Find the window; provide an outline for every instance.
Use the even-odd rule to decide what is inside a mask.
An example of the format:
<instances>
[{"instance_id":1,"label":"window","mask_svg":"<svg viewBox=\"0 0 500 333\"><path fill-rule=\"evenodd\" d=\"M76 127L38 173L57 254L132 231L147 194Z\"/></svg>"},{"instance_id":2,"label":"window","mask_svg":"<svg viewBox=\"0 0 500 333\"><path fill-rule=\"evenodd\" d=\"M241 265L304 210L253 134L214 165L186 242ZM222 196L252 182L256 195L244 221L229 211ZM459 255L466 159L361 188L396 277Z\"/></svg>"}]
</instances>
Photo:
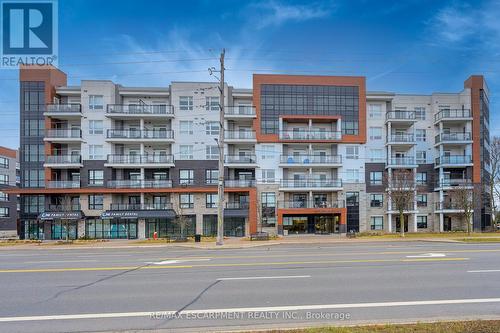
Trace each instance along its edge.
<instances>
[{"instance_id":1,"label":"window","mask_svg":"<svg viewBox=\"0 0 500 333\"><path fill-rule=\"evenodd\" d=\"M427 172L417 172L416 177L416 181L417 185L425 185L427 182Z\"/></svg>"},{"instance_id":2,"label":"window","mask_svg":"<svg viewBox=\"0 0 500 333\"><path fill-rule=\"evenodd\" d=\"M219 151L218 146L206 146L206 158L207 160L211 160L218 159L219 157Z\"/></svg>"},{"instance_id":3,"label":"window","mask_svg":"<svg viewBox=\"0 0 500 333\"><path fill-rule=\"evenodd\" d=\"M194 198L193 194L179 194L180 209L181 208L194 208Z\"/></svg>"},{"instance_id":4,"label":"window","mask_svg":"<svg viewBox=\"0 0 500 333\"><path fill-rule=\"evenodd\" d=\"M218 97L206 97L206 111L218 111L220 110L219 105L220 98Z\"/></svg>"},{"instance_id":5,"label":"window","mask_svg":"<svg viewBox=\"0 0 500 333\"><path fill-rule=\"evenodd\" d=\"M359 169L347 169L345 173L346 179L344 179L348 182L359 182Z\"/></svg>"},{"instance_id":6,"label":"window","mask_svg":"<svg viewBox=\"0 0 500 333\"><path fill-rule=\"evenodd\" d=\"M276 205L276 194L273 192L262 192L261 195L262 214L261 215L262 223L261 221L262 227L274 227L276 224L276 215L275 211Z\"/></svg>"},{"instance_id":7,"label":"window","mask_svg":"<svg viewBox=\"0 0 500 333\"><path fill-rule=\"evenodd\" d=\"M207 170L206 171L206 184L213 185L214 185L218 184L218 180L219 170L215 169L209 169Z\"/></svg>"},{"instance_id":8,"label":"window","mask_svg":"<svg viewBox=\"0 0 500 333\"><path fill-rule=\"evenodd\" d=\"M89 120L89 134L103 134L103 121L101 120Z\"/></svg>"},{"instance_id":9,"label":"window","mask_svg":"<svg viewBox=\"0 0 500 333\"><path fill-rule=\"evenodd\" d=\"M355 145L349 145L351 146L346 146L346 159L358 159L359 153L359 147Z\"/></svg>"},{"instance_id":10,"label":"window","mask_svg":"<svg viewBox=\"0 0 500 333\"><path fill-rule=\"evenodd\" d=\"M43 136L44 134L45 125L44 120L25 120L24 123L24 127L23 132L25 136Z\"/></svg>"},{"instance_id":11,"label":"window","mask_svg":"<svg viewBox=\"0 0 500 333\"><path fill-rule=\"evenodd\" d=\"M370 184L373 185L382 185L383 183L383 172L381 171L373 171L375 172L370 172Z\"/></svg>"},{"instance_id":12,"label":"window","mask_svg":"<svg viewBox=\"0 0 500 333\"><path fill-rule=\"evenodd\" d=\"M416 129L416 141L426 142L426 130L424 129Z\"/></svg>"},{"instance_id":13,"label":"window","mask_svg":"<svg viewBox=\"0 0 500 333\"><path fill-rule=\"evenodd\" d=\"M0 207L0 218L4 218L9 217L9 208L7 207Z\"/></svg>"},{"instance_id":14,"label":"window","mask_svg":"<svg viewBox=\"0 0 500 333\"><path fill-rule=\"evenodd\" d=\"M425 164L427 162L426 151L417 151L416 154L416 160L417 164Z\"/></svg>"},{"instance_id":15,"label":"window","mask_svg":"<svg viewBox=\"0 0 500 333\"><path fill-rule=\"evenodd\" d=\"M382 134L383 132L382 127L371 127L370 126L369 131L370 140L381 140L382 138Z\"/></svg>"},{"instance_id":16,"label":"window","mask_svg":"<svg viewBox=\"0 0 500 333\"><path fill-rule=\"evenodd\" d=\"M9 199L9 195L7 193L1 192L0 193L0 201L8 201Z\"/></svg>"},{"instance_id":17,"label":"window","mask_svg":"<svg viewBox=\"0 0 500 333\"><path fill-rule=\"evenodd\" d=\"M383 216L373 216L371 217L370 226L371 230L383 230Z\"/></svg>"},{"instance_id":18,"label":"window","mask_svg":"<svg viewBox=\"0 0 500 333\"><path fill-rule=\"evenodd\" d=\"M0 157L0 168L5 168L5 169L9 168L9 161L8 159L4 157Z\"/></svg>"},{"instance_id":19,"label":"window","mask_svg":"<svg viewBox=\"0 0 500 333\"><path fill-rule=\"evenodd\" d=\"M104 159L103 152L103 146L101 145L89 145L89 160L100 160Z\"/></svg>"},{"instance_id":20,"label":"window","mask_svg":"<svg viewBox=\"0 0 500 333\"><path fill-rule=\"evenodd\" d=\"M417 228L422 229L428 228L427 227L427 216L417 216Z\"/></svg>"},{"instance_id":21,"label":"window","mask_svg":"<svg viewBox=\"0 0 500 333\"><path fill-rule=\"evenodd\" d=\"M23 170L22 180L24 188L25 187L45 187L45 173L43 169L33 169L29 170Z\"/></svg>"},{"instance_id":22,"label":"window","mask_svg":"<svg viewBox=\"0 0 500 333\"><path fill-rule=\"evenodd\" d=\"M218 194L210 193L211 194L206 194L206 208L217 208L218 200Z\"/></svg>"},{"instance_id":23,"label":"window","mask_svg":"<svg viewBox=\"0 0 500 333\"><path fill-rule=\"evenodd\" d=\"M88 180L89 185L98 185L100 186L104 185L104 177L103 170L89 170L88 175L89 173L89 182Z\"/></svg>"},{"instance_id":24,"label":"window","mask_svg":"<svg viewBox=\"0 0 500 333\"><path fill-rule=\"evenodd\" d=\"M415 118L418 120L425 120L426 118L426 112L425 107L416 107L414 108L415 114Z\"/></svg>"},{"instance_id":25,"label":"window","mask_svg":"<svg viewBox=\"0 0 500 333\"><path fill-rule=\"evenodd\" d=\"M193 146L191 145L180 145L180 159L183 160L192 160L193 158Z\"/></svg>"},{"instance_id":26,"label":"window","mask_svg":"<svg viewBox=\"0 0 500 333\"><path fill-rule=\"evenodd\" d=\"M182 111L192 111L193 109L193 97L191 96L180 96L179 99L179 109Z\"/></svg>"},{"instance_id":27,"label":"window","mask_svg":"<svg viewBox=\"0 0 500 333\"><path fill-rule=\"evenodd\" d=\"M266 159L273 159L275 154L273 145L262 145L261 148L262 153L261 157L263 160Z\"/></svg>"},{"instance_id":28,"label":"window","mask_svg":"<svg viewBox=\"0 0 500 333\"><path fill-rule=\"evenodd\" d=\"M180 133L181 134L188 135L192 135L193 133L193 122L191 121L180 121L179 125Z\"/></svg>"},{"instance_id":29,"label":"window","mask_svg":"<svg viewBox=\"0 0 500 333\"><path fill-rule=\"evenodd\" d=\"M88 198L88 209L91 210L102 210L103 208L103 195L89 195Z\"/></svg>"},{"instance_id":30,"label":"window","mask_svg":"<svg viewBox=\"0 0 500 333\"><path fill-rule=\"evenodd\" d=\"M382 118L382 105L380 104L370 104L368 105L369 117L374 119L378 119Z\"/></svg>"},{"instance_id":31,"label":"window","mask_svg":"<svg viewBox=\"0 0 500 333\"><path fill-rule=\"evenodd\" d=\"M219 135L219 123L216 121L208 121L210 122L206 122L206 135Z\"/></svg>"},{"instance_id":32,"label":"window","mask_svg":"<svg viewBox=\"0 0 500 333\"><path fill-rule=\"evenodd\" d=\"M194 170L188 169L184 170L179 170L179 184L184 185L190 185L194 184Z\"/></svg>"},{"instance_id":33,"label":"window","mask_svg":"<svg viewBox=\"0 0 500 333\"><path fill-rule=\"evenodd\" d=\"M94 110L102 110L103 108L103 95L89 95L89 109Z\"/></svg>"},{"instance_id":34,"label":"window","mask_svg":"<svg viewBox=\"0 0 500 333\"><path fill-rule=\"evenodd\" d=\"M382 149L370 149L369 154L369 160L372 162L384 162L384 150Z\"/></svg>"},{"instance_id":35,"label":"window","mask_svg":"<svg viewBox=\"0 0 500 333\"><path fill-rule=\"evenodd\" d=\"M3 184L8 185L9 183L9 177L8 175L0 174L0 184Z\"/></svg>"},{"instance_id":36,"label":"window","mask_svg":"<svg viewBox=\"0 0 500 333\"><path fill-rule=\"evenodd\" d=\"M383 194L370 194L370 207L383 207Z\"/></svg>"},{"instance_id":37,"label":"window","mask_svg":"<svg viewBox=\"0 0 500 333\"><path fill-rule=\"evenodd\" d=\"M37 214L43 212L45 208L45 197L42 195L32 195L24 196L24 194L21 198L22 208L22 212L26 214Z\"/></svg>"},{"instance_id":38,"label":"window","mask_svg":"<svg viewBox=\"0 0 500 333\"><path fill-rule=\"evenodd\" d=\"M36 162L43 161L45 160L44 145L30 144L25 144L27 145L23 145L23 153L24 161L31 162Z\"/></svg>"},{"instance_id":39,"label":"window","mask_svg":"<svg viewBox=\"0 0 500 333\"><path fill-rule=\"evenodd\" d=\"M275 170L273 169L263 169L261 170L262 174L262 182L265 183L274 183L275 181Z\"/></svg>"},{"instance_id":40,"label":"window","mask_svg":"<svg viewBox=\"0 0 500 333\"><path fill-rule=\"evenodd\" d=\"M427 207L427 194L417 194L416 198L417 202L417 206L420 207Z\"/></svg>"}]
</instances>

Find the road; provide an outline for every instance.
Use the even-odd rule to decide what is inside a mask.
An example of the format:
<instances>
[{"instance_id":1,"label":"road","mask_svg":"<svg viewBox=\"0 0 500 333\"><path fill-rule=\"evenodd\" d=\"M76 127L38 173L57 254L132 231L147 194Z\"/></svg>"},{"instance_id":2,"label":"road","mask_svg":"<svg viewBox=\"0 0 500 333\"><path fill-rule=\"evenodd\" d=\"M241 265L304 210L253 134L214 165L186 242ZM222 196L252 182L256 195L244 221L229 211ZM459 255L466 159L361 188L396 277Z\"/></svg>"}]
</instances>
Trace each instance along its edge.
<instances>
[{"instance_id":1,"label":"road","mask_svg":"<svg viewBox=\"0 0 500 333\"><path fill-rule=\"evenodd\" d=\"M176 247L162 248L136 248L62 249L56 248L0 249L0 332L65 332L158 329L181 331L196 331L242 329L269 327L295 327L307 325L331 324L346 325L369 322L401 322L439 319L500 318L500 245L420 242L376 242L368 243L264 246L244 249L205 250Z\"/></svg>"}]
</instances>

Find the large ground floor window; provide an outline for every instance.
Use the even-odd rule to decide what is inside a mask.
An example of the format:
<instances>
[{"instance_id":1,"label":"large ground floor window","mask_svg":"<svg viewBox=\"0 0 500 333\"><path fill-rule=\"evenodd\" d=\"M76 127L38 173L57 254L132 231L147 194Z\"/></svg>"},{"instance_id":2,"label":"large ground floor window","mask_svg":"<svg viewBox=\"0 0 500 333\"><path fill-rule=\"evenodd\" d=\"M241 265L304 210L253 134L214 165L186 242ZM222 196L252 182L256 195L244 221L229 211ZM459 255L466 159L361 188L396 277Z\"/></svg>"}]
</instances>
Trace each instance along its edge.
<instances>
[{"instance_id":1,"label":"large ground floor window","mask_svg":"<svg viewBox=\"0 0 500 333\"><path fill-rule=\"evenodd\" d=\"M87 219L85 222L85 234L87 238L94 239L137 239L137 220L101 219Z\"/></svg>"},{"instance_id":2,"label":"large ground floor window","mask_svg":"<svg viewBox=\"0 0 500 333\"><path fill-rule=\"evenodd\" d=\"M54 240L64 240L67 238L73 240L77 238L77 222L72 220L71 221L59 220L55 220L51 222L51 238Z\"/></svg>"},{"instance_id":3,"label":"large ground floor window","mask_svg":"<svg viewBox=\"0 0 500 333\"><path fill-rule=\"evenodd\" d=\"M44 239L44 225L43 221L39 221L35 219L31 220L25 220L23 223L23 229L24 239Z\"/></svg>"},{"instance_id":4,"label":"large ground floor window","mask_svg":"<svg viewBox=\"0 0 500 333\"><path fill-rule=\"evenodd\" d=\"M156 231L159 238L173 236L194 236L196 231L196 215L184 215L180 218L158 218L146 219L146 238L153 238Z\"/></svg>"},{"instance_id":5,"label":"large ground floor window","mask_svg":"<svg viewBox=\"0 0 500 333\"><path fill-rule=\"evenodd\" d=\"M283 229L288 231L288 234L324 234L339 233L340 215L309 215L305 216L285 215L282 222L283 225Z\"/></svg>"},{"instance_id":6,"label":"large ground floor window","mask_svg":"<svg viewBox=\"0 0 500 333\"><path fill-rule=\"evenodd\" d=\"M224 220L224 236L231 237L241 237L245 236L245 217L235 217L227 218L227 216ZM217 215L203 215L203 236L217 236Z\"/></svg>"}]
</instances>

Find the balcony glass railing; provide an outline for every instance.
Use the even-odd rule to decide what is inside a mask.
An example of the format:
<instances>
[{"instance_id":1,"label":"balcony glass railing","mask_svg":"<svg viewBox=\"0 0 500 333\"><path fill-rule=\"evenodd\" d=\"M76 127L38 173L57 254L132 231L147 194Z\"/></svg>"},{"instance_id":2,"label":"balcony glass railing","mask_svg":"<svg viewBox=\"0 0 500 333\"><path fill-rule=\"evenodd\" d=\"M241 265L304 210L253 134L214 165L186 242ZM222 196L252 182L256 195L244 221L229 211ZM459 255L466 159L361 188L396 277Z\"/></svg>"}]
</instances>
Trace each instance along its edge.
<instances>
[{"instance_id":1,"label":"balcony glass railing","mask_svg":"<svg viewBox=\"0 0 500 333\"><path fill-rule=\"evenodd\" d=\"M437 186L435 187L457 187L468 186L472 186L473 184L471 179L465 179L460 178L456 179L447 179L437 180L435 185Z\"/></svg>"},{"instance_id":2,"label":"balcony glass railing","mask_svg":"<svg viewBox=\"0 0 500 333\"><path fill-rule=\"evenodd\" d=\"M449 201L450 202L435 202L435 209L438 210L463 210L463 207L460 205L458 203Z\"/></svg>"},{"instance_id":3,"label":"balcony glass railing","mask_svg":"<svg viewBox=\"0 0 500 333\"><path fill-rule=\"evenodd\" d=\"M125 210L164 210L173 209L173 207L172 203L157 203L135 204L113 203L111 203L110 206L110 210L124 211Z\"/></svg>"},{"instance_id":4,"label":"balcony glass railing","mask_svg":"<svg viewBox=\"0 0 500 333\"><path fill-rule=\"evenodd\" d=\"M342 155L281 155L280 160L281 163L292 164L338 164L342 163Z\"/></svg>"},{"instance_id":5,"label":"balcony glass railing","mask_svg":"<svg viewBox=\"0 0 500 333\"><path fill-rule=\"evenodd\" d=\"M342 187L342 179L315 179L311 180L305 179L298 180L294 179L285 179L280 181L281 187L288 188L337 188Z\"/></svg>"},{"instance_id":6,"label":"balcony glass railing","mask_svg":"<svg viewBox=\"0 0 500 333\"><path fill-rule=\"evenodd\" d=\"M472 162L472 156L470 155L452 155L448 156L442 156L435 159L435 164L438 165L445 164L454 165L467 164L471 164Z\"/></svg>"},{"instance_id":7,"label":"balcony glass railing","mask_svg":"<svg viewBox=\"0 0 500 333\"><path fill-rule=\"evenodd\" d=\"M108 163L119 164L172 164L174 161L173 155L108 155L107 159Z\"/></svg>"},{"instance_id":8,"label":"balcony glass railing","mask_svg":"<svg viewBox=\"0 0 500 333\"><path fill-rule=\"evenodd\" d=\"M79 104L48 104L46 107L46 112L50 112L73 113L80 113L81 111L81 105Z\"/></svg>"},{"instance_id":9,"label":"balcony glass railing","mask_svg":"<svg viewBox=\"0 0 500 333\"><path fill-rule=\"evenodd\" d=\"M80 164L81 162L81 156L79 155L52 155L50 156L46 156L45 163L52 164Z\"/></svg>"},{"instance_id":10,"label":"balcony glass railing","mask_svg":"<svg viewBox=\"0 0 500 333\"><path fill-rule=\"evenodd\" d=\"M80 181L48 181L47 186L48 184L48 188L56 189L59 188L63 188L61 189L68 188L80 188Z\"/></svg>"},{"instance_id":11,"label":"balcony glass railing","mask_svg":"<svg viewBox=\"0 0 500 333\"><path fill-rule=\"evenodd\" d=\"M410 143L415 142L415 138L413 134L392 134L387 137L388 142L395 142Z\"/></svg>"},{"instance_id":12,"label":"balcony glass railing","mask_svg":"<svg viewBox=\"0 0 500 333\"><path fill-rule=\"evenodd\" d=\"M226 115L239 115L243 116L245 115L252 116L256 115L255 107L253 106L243 106L239 105L241 106L232 106L226 107L225 106L224 111Z\"/></svg>"},{"instance_id":13,"label":"balcony glass railing","mask_svg":"<svg viewBox=\"0 0 500 333\"><path fill-rule=\"evenodd\" d=\"M341 140L342 136L342 133L337 131L323 131L303 130L299 131L289 130L280 131L279 136L281 140L322 140Z\"/></svg>"},{"instance_id":14,"label":"balcony glass railing","mask_svg":"<svg viewBox=\"0 0 500 333\"><path fill-rule=\"evenodd\" d=\"M163 180L112 180L107 182L107 187L112 188L168 188L172 187L172 180Z\"/></svg>"},{"instance_id":15,"label":"balcony glass railing","mask_svg":"<svg viewBox=\"0 0 500 333\"><path fill-rule=\"evenodd\" d=\"M389 158L387 162L388 165L404 165L402 166L409 165L415 165L415 159L412 157L391 157L393 158Z\"/></svg>"},{"instance_id":16,"label":"balcony glass railing","mask_svg":"<svg viewBox=\"0 0 500 333\"><path fill-rule=\"evenodd\" d=\"M118 139L174 139L174 134L172 130L132 130L112 129L108 129L107 132L107 138Z\"/></svg>"},{"instance_id":17,"label":"balcony glass railing","mask_svg":"<svg viewBox=\"0 0 500 333\"><path fill-rule=\"evenodd\" d=\"M471 118L472 114L470 109L445 109L440 111L434 116L434 121L438 121L442 119L464 119Z\"/></svg>"},{"instance_id":18,"label":"balcony glass railing","mask_svg":"<svg viewBox=\"0 0 500 333\"><path fill-rule=\"evenodd\" d=\"M138 105L132 104L128 105L120 104L108 104L107 107L106 113L111 114L117 114L140 115L149 115L147 114L156 115L166 115L174 113L173 106L169 105L162 104L148 105Z\"/></svg>"},{"instance_id":19,"label":"balcony glass railing","mask_svg":"<svg viewBox=\"0 0 500 333\"><path fill-rule=\"evenodd\" d=\"M226 202L225 208L228 209L249 209L250 203L248 202Z\"/></svg>"},{"instance_id":20,"label":"balcony glass railing","mask_svg":"<svg viewBox=\"0 0 500 333\"><path fill-rule=\"evenodd\" d=\"M48 208L48 211L53 212L75 211L79 211L82 209L81 208L80 204L75 204L71 203L73 204L65 205L49 204L47 208Z\"/></svg>"},{"instance_id":21,"label":"balcony glass railing","mask_svg":"<svg viewBox=\"0 0 500 333\"><path fill-rule=\"evenodd\" d=\"M225 133L225 139L235 139L244 140L255 139L256 137L255 131L229 131L231 130L223 132Z\"/></svg>"},{"instance_id":22,"label":"balcony glass railing","mask_svg":"<svg viewBox=\"0 0 500 333\"><path fill-rule=\"evenodd\" d=\"M256 183L255 179L228 179L224 181L225 188L226 187L255 187L256 185Z\"/></svg>"},{"instance_id":23,"label":"balcony glass railing","mask_svg":"<svg viewBox=\"0 0 500 333\"><path fill-rule=\"evenodd\" d=\"M256 155L226 155L225 158L225 163L230 164L232 163L237 164L241 163L242 164L252 164L256 163Z\"/></svg>"},{"instance_id":24,"label":"balcony glass railing","mask_svg":"<svg viewBox=\"0 0 500 333\"><path fill-rule=\"evenodd\" d=\"M455 142L458 141L470 141L472 137L470 132L452 132L450 133L442 133L435 136L435 142L437 143L445 141Z\"/></svg>"},{"instance_id":25,"label":"balcony glass railing","mask_svg":"<svg viewBox=\"0 0 500 333\"><path fill-rule=\"evenodd\" d=\"M387 111L386 114L386 119L389 120L414 120L416 119L416 115L415 111L414 111L394 110L396 111Z\"/></svg>"},{"instance_id":26,"label":"balcony glass railing","mask_svg":"<svg viewBox=\"0 0 500 333\"><path fill-rule=\"evenodd\" d=\"M46 138L81 138L82 134L81 130L79 129L47 129L45 135Z\"/></svg>"},{"instance_id":27,"label":"balcony glass railing","mask_svg":"<svg viewBox=\"0 0 500 333\"><path fill-rule=\"evenodd\" d=\"M318 200L314 201L306 200L304 201L280 201L279 203L279 207L282 208L342 208L345 206L344 201L340 200L336 201L324 201Z\"/></svg>"}]
</instances>

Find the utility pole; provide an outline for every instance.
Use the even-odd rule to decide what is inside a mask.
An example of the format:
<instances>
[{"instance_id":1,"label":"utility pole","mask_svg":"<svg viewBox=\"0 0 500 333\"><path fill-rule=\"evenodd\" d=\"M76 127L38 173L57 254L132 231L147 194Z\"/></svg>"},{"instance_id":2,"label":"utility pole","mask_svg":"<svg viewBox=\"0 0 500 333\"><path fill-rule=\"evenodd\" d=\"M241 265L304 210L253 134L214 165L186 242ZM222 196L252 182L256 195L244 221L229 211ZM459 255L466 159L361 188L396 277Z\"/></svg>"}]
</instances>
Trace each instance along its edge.
<instances>
[{"instance_id":1,"label":"utility pole","mask_svg":"<svg viewBox=\"0 0 500 333\"><path fill-rule=\"evenodd\" d=\"M225 96L224 73L224 63L225 49L223 49L220 56L220 88L219 86L220 94L220 100L219 104L220 112L218 149L219 147L219 163L218 168L219 172L218 183L218 199L217 222L217 238L216 245L223 245L224 241L224 227L223 223L224 219L224 124Z\"/></svg>"}]
</instances>

